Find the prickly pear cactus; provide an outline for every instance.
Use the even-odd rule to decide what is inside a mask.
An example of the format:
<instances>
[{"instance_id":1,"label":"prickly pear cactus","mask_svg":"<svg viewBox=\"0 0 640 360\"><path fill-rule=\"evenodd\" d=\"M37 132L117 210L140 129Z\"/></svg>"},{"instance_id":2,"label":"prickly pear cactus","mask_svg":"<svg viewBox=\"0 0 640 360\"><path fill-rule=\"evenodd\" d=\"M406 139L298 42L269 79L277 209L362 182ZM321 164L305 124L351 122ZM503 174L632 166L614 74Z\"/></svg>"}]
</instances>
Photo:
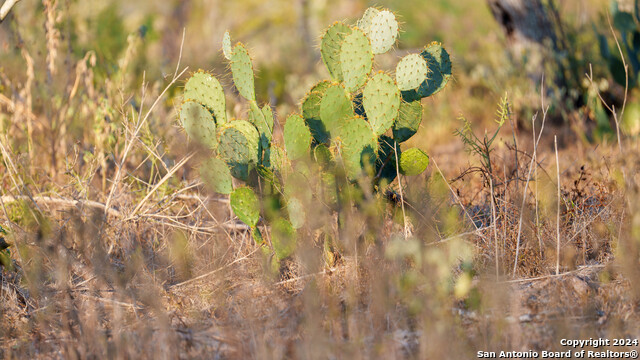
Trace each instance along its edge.
<instances>
[{"instance_id":1,"label":"prickly pear cactus","mask_svg":"<svg viewBox=\"0 0 640 360\"><path fill-rule=\"evenodd\" d=\"M317 82L302 99L299 113L287 116L283 129L284 145L273 136L276 119L270 106L256 102L253 65L247 48L239 43L232 48L230 35L227 31L222 38L222 52L229 63L234 84L240 95L247 100L247 119L227 121L224 90L217 79L208 73L199 70L186 82L179 117L188 137L208 148L207 158L200 167L200 175L208 187L219 193L230 194L231 207L238 218L249 226L256 242L264 244L257 225L263 203L265 221L272 221L271 244L275 263L292 255L295 249L297 229L316 229L314 211L337 211L348 189L361 189L368 180L372 190L383 191L401 174L409 176L421 174L428 167L429 157L420 148L401 149L401 144L416 134L422 122L422 99L440 92L448 83L452 74L451 59L440 43L430 43L420 54L411 54L399 60L395 73L395 80L387 73L374 71L374 56L389 51L397 40L399 28L394 14L388 10L369 8L355 26L340 22L333 23L323 34L320 45L321 56L331 79ZM233 190L234 178L248 184ZM326 206L315 206L320 202Z\"/></svg>"},{"instance_id":2,"label":"prickly pear cactus","mask_svg":"<svg viewBox=\"0 0 640 360\"><path fill-rule=\"evenodd\" d=\"M321 56L332 78L336 81L341 81L344 79L340 62L340 53L345 37L352 32L352 28L340 22L336 22L325 31L321 41Z\"/></svg>"},{"instance_id":3,"label":"prickly pear cactus","mask_svg":"<svg viewBox=\"0 0 640 360\"><path fill-rule=\"evenodd\" d=\"M327 131L329 135L333 135L333 134L343 121L354 116L355 114L352 102L346 90L343 85L339 83L335 83L328 87L320 103L320 119L325 131Z\"/></svg>"},{"instance_id":4,"label":"prickly pear cactus","mask_svg":"<svg viewBox=\"0 0 640 360\"><path fill-rule=\"evenodd\" d=\"M202 145L214 150L217 146L216 129L216 124L214 118L206 107L199 103L194 101L187 101L182 104L180 112L180 119L181 123L189 137Z\"/></svg>"},{"instance_id":5,"label":"prickly pear cactus","mask_svg":"<svg viewBox=\"0 0 640 360\"><path fill-rule=\"evenodd\" d=\"M375 54L383 54L390 50L395 43L398 35L399 26L394 14L387 10L379 11L379 12L371 18L371 23L368 30L368 35L371 40L374 55Z\"/></svg>"},{"instance_id":6,"label":"prickly pear cactus","mask_svg":"<svg viewBox=\"0 0 640 360\"><path fill-rule=\"evenodd\" d=\"M429 163L429 159L428 155L421 150L416 148L410 148L402 153L400 157L400 172L404 175L418 175L425 171Z\"/></svg>"},{"instance_id":7,"label":"prickly pear cactus","mask_svg":"<svg viewBox=\"0 0 640 360\"><path fill-rule=\"evenodd\" d=\"M259 219L260 207L259 201L253 190L247 187L241 187L233 191L230 197L230 202L232 209L237 217L243 222L251 227L256 226Z\"/></svg>"},{"instance_id":8,"label":"prickly pear cactus","mask_svg":"<svg viewBox=\"0 0 640 360\"><path fill-rule=\"evenodd\" d=\"M401 97L400 90L389 76L383 72L380 72L368 80L363 92L363 106L374 132L378 136L384 134L394 123L397 118L399 113Z\"/></svg>"},{"instance_id":9,"label":"prickly pear cactus","mask_svg":"<svg viewBox=\"0 0 640 360\"><path fill-rule=\"evenodd\" d=\"M228 165L233 176L244 181L249 181L249 174L259 162L259 146L260 138L257 129L249 122L242 120L235 120L223 125L218 132L219 143L218 148L218 152L220 156Z\"/></svg>"},{"instance_id":10,"label":"prickly pear cactus","mask_svg":"<svg viewBox=\"0 0 640 360\"><path fill-rule=\"evenodd\" d=\"M312 141L311 132L305 123L304 119L299 114L293 114L288 117L284 127L284 133L283 135L285 144L285 148L289 159L294 160L301 158L308 155Z\"/></svg>"},{"instance_id":11,"label":"prickly pear cactus","mask_svg":"<svg viewBox=\"0 0 640 360\"><path fill-rule=\"evenodd\" d=\"M416 100L408 102L401 100L398 117L393 125L393 139L400 143L409 139L418 132L422 119L422 113L423 109L420 100Z\"/></svg>"},{"instance_id":12,"label":"prickly pear cactus","mask_svg":"<svg viewBox=\"0 0 640 360\"><path fill-rule=\"evenodd\" d=\"M340 149L344 166L348 177L354 180L360 177L366 166L371 167L374 163L377 156L377 147L378 143L376 135L371 127L370 123L363 118L358 116L352 116L344 121L344 123L339 130L340 145Z\"/></svg>"},{"instance_id":13,"label":"prickly pear cactus","mask_svg":"<svg viewBox=\"0 0 640 360\"><path fill-rule=\"evenodd\" d=\"M250 56L244 45L239 43L233 49L231 56L230 65L234 82L239 93L246 99L250 101L255 101L255 88L254 75Z\"/></svg>"},{"instance_id":14,"label":"prickly pear cactus","mask_svg":"<svg viewBox=\"0 0 640 360\"><path fill-rule=\"evenodd\" d=\"M200 168L200 175L204 182L215 192L226 195L231 193L233 191L232 176L228 167L224 161L216 157L212 157L203 163Z\"/></svg>"},{"instance_id":15,"label":"prickly pear cactus","mask_svg":"<svg viewBox=\"0 0 640 360\"><path fill-rule=\"evenodd\" d=\"M429 75L427 81L420 86L419 92L422 97L429 97L443 90L452 75L452 64L448 52L442 47L440 43L433 42L422 51L420 55L426 62L429 69Z\"/></svg>"},{"instance_id":16,"label":"prickly pear cactus","mask_svg":"<svg viewBox=\"0 0 640 360\"><path fill-rule=\"evenodd\" d=\"M354 92L363 86L372 70L373 60L373 54L369 40L362 30L355 28L350 34L345 36L340 52L340 64L345 87L348 92Z\"/></svg>"},{"instance_id":17,"label":"prickly pear cactus","mask_svg":"<svg viewBox=\"0 0 640 360\"><path fill-rule=\"evenodd\" d=\"M396 68L396 80L401 91L405 91L418 89L423 82L428 81L429 67L428 69L427 61L421 56L417 54L410 54L401 59Z\"/></svg>"},{"instance_id":18,"label":"prickly pear cactus","mask_svg":"<svg viewBox=\"0 0 640 360\"><path fill-rule=\"evenodd\" d=\"M186 100L192 100L198 102L209 109L215 118L217 124L222 126L226 121L226 108L224 92L220 82L212 75L201 70L192 75L185 85L183 98Z\"/></svg>"}]
</instances>

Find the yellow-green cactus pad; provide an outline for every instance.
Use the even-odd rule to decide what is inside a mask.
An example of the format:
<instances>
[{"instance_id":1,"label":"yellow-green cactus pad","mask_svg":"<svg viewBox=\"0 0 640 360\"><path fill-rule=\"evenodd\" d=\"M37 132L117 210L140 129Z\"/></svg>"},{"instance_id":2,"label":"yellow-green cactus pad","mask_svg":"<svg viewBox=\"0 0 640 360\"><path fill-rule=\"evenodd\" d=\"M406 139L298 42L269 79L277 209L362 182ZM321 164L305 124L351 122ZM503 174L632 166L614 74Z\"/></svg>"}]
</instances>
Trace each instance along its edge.
<instances>
[{"instance_id":1,"label":"yellow-green cactus pad","mask_svg":"<svg viewBox=\"0 0 640 360\"><path fill-rule=\"evenodd\" d=\"M235 86L240 94L246 99L255 101L255 90L254 73L250 56L245 46L239 43L234 48L232 53L230 65Z\"/></svg>"},{"instance_id":2,"label":"yellow-green cactus pad","mask_svg":"<svg viewBox=\"0 0 640 360\"><path fill-rule=\"evenodd\" d=\"M183 98L186 100L191 100L196 101L207 107L213 113L217 125L223 125L226 121L226 102L223 89L219 81L212 75L201 70L192 75L185 84Z\"/></svg>"},{"instance_id":3,"label":"yellow-green cactus pad","mask_svg":"<svg viewBox=\"0 0 640 360\"><path fill-rule=\"evenodd\" d=\"M198 102L189 100L183 103L180 112L180 119L182 125L189 137L204 146L211 149L215 149L218 143L216 135L216 124L212 115L206 107Z\"/></svg>"},{"instance_id":4,"label":"yellow-green cactus pad","mask_svg":"<svg viewBox=\"0 0 640 360\"><path fill-rule=\"evenodd\" d=\"M411 148L404 151L400 156L400 163L399 165L400 171L403 175L412 176L418 175L425 171L429 163L429 159L428 155L421 150L416 148Z\"/></svg>"},{"instance_id":5,"label":"yellow-green cactus pad","mask_svg":"<svg viewBox=\"0 0 640 360\"><path fill-rule=\"evenodd\" d=\"M349 34L345 36L340 52L340 64L346 90L349 92L353 92L363 86L372 70L373 60L373 54L369 40L362 30L356 28Z\"/></svg>"},{"instance_id":6,"label":"yellow-green cactus pad","mask_svg":"<svg viewBox=\"0 0 640 360\"><path fill-rule=\"evenodd\" d=\"M244 181L248 181L250 172L259 163L259 142L260 136L255 126L248 122L243 120L235 120L227 123L218 130L218 135L219 141L218 148L218 152L220 156L227 164L230 168L232 176Z\"/></svg>"},{"instance_id":7,"label":"yellow-green cactus pad","mask_svg":"<svg viewBox=\"0 0 640 360\"><path fill-rule=\"evenodd\" d=\"M391 127L398 116L401 98L400 92L392 78L383 72L382 71L370 78L365 87L363 93L363 105L369 121L370 122L375 134L379 136L385 133Z\"/></svg>"},{"instance_id":8,"label":"yellow-green cactus pad","mask_svg":"<svg viewBox=\"0 0 640 360\"><path fill-rule=\"evenodd\" d=\"M401 91L406 91L418 88L428 79L429 70L426 60L418 54L410 54L401 59L398 63L396 69L396 80L398 87Z\"/></svg>"},{"instance_id":9,"label":"yellow-green cactus pad","mask_svg":"<svg viewBox=\"0 0 640 360\"><path fill-rule=\"evenodd\" d=\"M214 191L221 194L229 194L233 191L232 178L230 170L224 161L216 157L212 157L204 162L200 167L200 174L206 185Z\"/></svg>"}]
</instances>

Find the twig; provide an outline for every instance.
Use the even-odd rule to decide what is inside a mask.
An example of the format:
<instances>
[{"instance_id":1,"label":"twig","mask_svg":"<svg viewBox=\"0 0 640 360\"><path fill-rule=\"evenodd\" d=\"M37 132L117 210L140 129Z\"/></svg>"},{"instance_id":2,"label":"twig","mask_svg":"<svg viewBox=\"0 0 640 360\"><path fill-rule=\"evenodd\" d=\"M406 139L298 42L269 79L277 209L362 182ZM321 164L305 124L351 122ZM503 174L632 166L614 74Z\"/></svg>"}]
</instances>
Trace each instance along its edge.
<instances>
[{"instance_id":1,"label":"twig","mask_svg":"<svg viewBox=\"0 0 640 360\"><path fill-rule=\"evenodd\" d=\"M394 141L394 151L396 163L396 169L398 176L398 185L400 194L401 202L401 207L403 215L404 229L404 235L405 241L408 237L408 229L406 216L404 202L403 192L401 180L401 176L399 168L399 162L397 152L397 143L398 142Z\"/></svg>"},{"instance_id":2,"label":"twig","mask_svg":"<svg viewBox=\"0 0 640 360\"><path fill-rule=\"evenodd\" d=\"M184 158L177 164L154 186L138 204L131 213L125 220L126 221L132 219L142 207L144 204L159 187L163 184L179 169L191 158L196 154L190 154Z\"/></svg>"},{"instance_id":3,"label":"twig","mask_svg":"<svg viewBox=\"0 0 640 360\"><path fill-rule=\"evenodd\" d=\"M557 198L558 196L557 203L558 201L557 208L557 222L556 226L557 236L557 249L556 270L556 274L559 274L560 262L560 206L561 200L560 195L561 197L560 190L560 176L559 161L557 143L557 136L554 136L554 141L555 151L557 170L557 183L558 181L557 190Z\"/></svg>"},{"instance_id":4,"label":"twig","mask_svg":"<svg viewBox=\"0 0 640 360\"><path fill-rule=\"evenodd\" d=\"M0 9L0 22L2 22L8 14L14 5L20 1L21 0L6 0Z\"/></svg>"},{"instance_id":5,"label":"twig","mask_svg":"<svg viewBox=\"0 0 640 360\"><path fill-rule=\"evenodd\" d=\"M219 268L191 279L184 281L180 283L169 286L169 289L173 289L184 286L199 280L203 279L219 272L239 262L243 261L247 259L256 252L262 248L258 246L251 252L249 254L235 260L234 261Z\"/></svg>"},{"instance_id":6,"label":"twig","mask_svg":"<svg viewBox=\"0 0 640 360\"><path fill-rule=\"evenodd\" d=\"M108 208L103 204L95 201L87 200L78 200L52 197L48 196L36 196L32 197L24 196L16 196L6 195L1 197L2 202L9 203L18 201L31 200L37 203L51 204L78 208L87 207L103 211L115 217L120 217L123 215L116 209L112 208Z\"/></svg>"},{"instance_id":7,"label":"twig","mask_svg":"<svg viewBox=\"0 0 640 360\"><path fill-rule=\"evenodd\" d=\"M434 165L438 171L444 181L447 185L449 189L458 203L461 207L463 211L469 219L476 230L480 229L476 225L473 219L468 212L453 189L452 189L441 170L434 159L432 159Z\"/></svg>"}]
</instances>

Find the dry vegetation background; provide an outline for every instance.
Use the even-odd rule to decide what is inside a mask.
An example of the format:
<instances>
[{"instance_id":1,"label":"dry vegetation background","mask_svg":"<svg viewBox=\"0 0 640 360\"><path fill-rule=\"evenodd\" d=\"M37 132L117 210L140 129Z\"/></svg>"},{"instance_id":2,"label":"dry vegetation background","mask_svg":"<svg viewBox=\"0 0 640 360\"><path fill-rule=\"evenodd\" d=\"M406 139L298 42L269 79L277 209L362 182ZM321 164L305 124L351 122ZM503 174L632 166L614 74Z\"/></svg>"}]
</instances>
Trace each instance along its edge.
<instances>
[{"instance_id":1,"label":"dry vegetation background","mask_svg":"<svg viewBox=\"0 0 640 360\"><path fill-rule=\"evenodd\" d=\"M620 110L625 89L614 83L598 51L594 28L613 39L606 21L607 1L563 0L560 9L568 30L579 76L565 89L532 83L523 70L523 64L506 50L506 40L484 1L369 1L359 0L128 1L22 0L0 25L0 216L8 248L1 253L0 350L1 358L241 358L474 358L477 350L568 350L559 344L560 338L640 338L640 150L634 133L624 131L618 144L614 118L603 109L597 94ZM429 152L432 162L425 176L403 179L406 213L383 199L344 209L346 225L333 231L302 230L295 255L273 270L267 257L229 210L228 199L208 192L196 170L203 157L176 124L182 84L189 73L203 67L222 78L232 117L247 112L230 82L219 46L225 29L249 46L258 74L256 89L259 102L272 104L280 120L295 110L310 85L328 76L319 58L318 43L322 29L336 20L356 20L370 4L392 8L404 25L395 55L402 55L435 40L442 41L453 57L455 80L446 90L427 101L421 130L411 144ZM466 126L481 139L499 133L484 153L474 152L455 130ZM377 58L379 69L393 70L396 56ZM495 122L497 109L509 112L502 128ZM636 90L630 89L627 100L630 107L640 100ZM554 74L554 62L548 62L544 72ZM586 79L591 63L594 85Z\"/></svg>"}]
</instances>

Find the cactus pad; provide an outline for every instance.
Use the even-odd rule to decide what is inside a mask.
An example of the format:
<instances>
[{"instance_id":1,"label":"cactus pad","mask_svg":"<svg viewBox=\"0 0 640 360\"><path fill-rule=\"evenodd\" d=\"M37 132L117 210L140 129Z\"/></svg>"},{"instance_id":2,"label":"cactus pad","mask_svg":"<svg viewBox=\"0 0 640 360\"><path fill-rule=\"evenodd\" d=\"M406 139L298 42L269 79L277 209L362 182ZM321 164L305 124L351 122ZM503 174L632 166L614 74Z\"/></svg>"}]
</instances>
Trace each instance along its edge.
<instances>
[{"instance_id":1,"label":"cactus pad","mask_svg":"<svg viewBox=\"0 0 640 360\"><path fill-rule=\"evenodd\" d=\"M307 94L303 100L301 105L302 115L310 129L313 137L317 143L329 143L329 134L322 123L320 117L320 107L322 99L323 98L327 88L331 85L331 81L322 81L313 86L311 90Z\"/></svg>"},{"instance_id":2,"label":"cactus pad","mask_svg":"<svg viewBox=\"0 0 640 360\"><path fill-rule=\"evenodd\" d=\"M427 79L429 68L428 70L427 62L423 57L417 54L410 54L401 59L397 65L396 70L396 81L400 90L405 91L419 88Z\"/></svg>"},{"instance_id":3,"label":"cactus pad","mask_svg":"<svg viewBox=\"0 0 640 360\"><path fill-rule=\"evenodd\" d=\"M340 55L341 47L344 41L345 36L350 34L352 30L350 27L340 22L336 22L326 30L321 40L321 56L331 76L331 78L337 81L341 81L344 80L340 63Z\"/></svg>"},{"instance_id":4,"label":"cactus pad","mask_svg":"<svg viewBox=\"0 0 640 360\"><path fill-rule=\"evenodd\" d=\"M213 113L217 125L223 125L226 121L226 107L224 91L219 81L212 75L201 70L191 76L185 85L183 97L186 100L194 100L204 105Z\"/></svg>"},{"instance_id":5,"label":"cactus pad","mask_svg":"<svg viewBox=\"0 0 640 360\"><path fill-rule=\"evenodd\" d=\"M420 100L413 100L415 101L408 102L402 101L400 105L399 115L393 125L393 138L400 143L405 141L412 137L419 129L422 119L422 114L423 108Z\"/></svg>"},{"instance_id":6,"label":"cactus pad","mask_svg":"<svg viewBox=\"0 0 640 360\"><path fill-rule=\"evenodd\" d=\"M300 200L296 198L290 198L287 202L287 209L291 223L294 229L298 229L304 226L306 219L306 213L305 208Z\"/></svg>"},{"instance_id":7,"label":"cactus pad","mask_svg":"<svg viewBox=\"0 0 640 360\"><path fill-rule=\"evenodd\" d=\"M364 89L363 94L363 105L370 123L376 135L382 135L391 127L398 116L400 105L400 91L391 78L383 72L379 72L370 79Z\"/></svg>"},{"instance_id":8,"label":"cactus pad","mask_svg":"<svg viewBox=\"0 0 640 360\"><path fill-rule=\"evenodd\" d=\"M452 75L452 64L448 52L437 42L433 42L422 51L420 55L427 63L429 70L429 75L427 81L423 83L418 91L422 97L427 97L435 94L444 89Z\"/></svg>"},{"instance_id":9,"label":"cactus pad","mask_svg":"<svg viewBox=\"0 0 640 360\"><path fill-rule=\"evenodd\" d=\"M216 130L216 125L213 117L207 108L199 103L194 101L187 101L182 104L180 112L180 117L181 123L190 138L204 146L211 149L215 149L217 145Z\"/></svg>"},{"instance_id":10,"label":"cactus pad","mask_svg":"<svg viewBox=\"0 0 640 360\"><path fill-rule=\"evenodd\" d=\"M295 251L297 239L296 236L296 232L291 222L285 219L280 218L273 223L271 230L271 240L274 252L278 260L282 260L292 255Z\"/></svg>"},{"instance_id":11,"label":"cactus pad","mask_svg":"<svg viewBox=\"0 0 640 360\"><path fill-rule=\"evenodd\" d=\"M363 86L372 70L373 60L373 55L369 40L362 30L356 28L349 34L345 36L340 52L340 64L345 86L347 91L353 92Z\"/></svg>"},{"instance_id":12,"label":"cactus pad","mask_svg":"<svg viewBox=\"0 0 640 360\"><path fill-rule=\"evenodd\" d=\"M232 177L229 169L224 161L218 158L212 157L204 162L199 169L200 174L206 185L210 187L214 191L221 194L230 194L233 190Z\"/></svg>"},{"instance_id":13,"label":"cactus pad","mask_svg":"<svg viewBox=\"0 0 640 360\"><path fill-rule=\"evenodd\" d=\"M332 84L327 88L324 96L321 101L320 110L320 118L325 130L331 135L344 120L354 116L354 111L351 100L341 84Z\"/></svg>"},{"instance_id":14,"label":"cactus pad","mask_svg":"<svg viewBox=\"0 0 640 360\"><path fill-rule=\"evenodd\" d=\"M312 138L311 133L304 120L299 114L293 114L288 117L284 127L284 133L283 135L285 144L285 148L288 156L292 161L308 155Z\"/></svg>"},{"instance_id":15,"label":"cactus pad","mask_svg":"<svg viewBox=\"0 0 640 360\"><path fill-rule=\"evenodd\" d=\"M386 9L377 13L371 20L367 35L371 41L372 49L374 54L382 54L390 50L395 43L398 35L398 24L394 14Z\"/></svg>"},{"instance_id":16,"label":"cactus pad","mask_svg":"<svg viewBox=\"0 0 640 360\"><path fill-rule=\"evenodd\" d=\"M222 44L222 49L224 57L228 60L231 60L232 56L232 51L230 35L229 31L226 31L223 37Z\"/></svg>"},{"instance_id":17,"label":"cactus pad","mask_svg":"<svg viewBox=\"0 0 640 360\"><path fill-rule=\"evenodd\" d=\"M255 127L249 122L242 120L236 120L227 123L218 130L219 140L218 151L220 156L227 164L230 168L232 176L244 181L248 181L250 171L258 164L259 146L259 134Z\"/></svg>"},{"instance_id":18,"label":"cactus pad","mask_svg":"<svg viewBox=\"0 0 640 360\"><path fill-rule=\"evenodd\" d=\"M401 153L400 158L400 162L399 166L401 174L411 176L418 175L425 171L429 163L429 159L428 155L421 150L416 148L411 148Z\"/></svg>"},{"instance_id":19,"label":"cactus pad","mask_svg":"<svg viewBox=\"0 0 640 360\"><path fill-rule=\"evenodd\" d=\"M364 13L362 18L358 21L356 26L367 34L369 33L372 22L374 18L378 15L380 11L376 8L370 7Z\"/></svg>"},{"instance_id":20,"label":"cactus pad","mask_svg":"<svg viewBox=\"0 0 640 360\"><path fill-rule=\"evenodd\" d=\"M254 229L259 219L260 211L260 203L253 190L247 187L240 187L231 193L230 198L230 204L233 211L240 221Z\"/></svg>"},{"instance_id":21,"label":"cactus pad","mask_svg":"<svg viewBox=\"0 0 640 360\"><path fill-rule=\"evenodd\" d=\"M245 46L239 43L234 47L230 65L233 77L234 83L240 94L246 99L255 101L255 90L254 75L250 56Z\"/></svg>"},{"instance_id":22,"label":"cactus pad","mask_svg":"<svg viewBox=\"0 0 640 360\"><path fill-rule=\"evenodd\" d=\"M377 137L370 125L364 118L357 116L352 116L344 121L339 130L340 146L340 151L347 176L353 180L359 177L362 173L363 165L367 165L372 166L376 158L378 142Z\"/></svg>"},{"instance_id":23,"label":"cactus pad","mask_svg":"<svg viewBox=\"0 0 640 360\"><path fill-rule=\"evenodd\" d=\"M260 135L260 145L263 150L268 148L270 144L272 137L272 133L274 124L274 120L272 111L269 105L265 105L261 110L256 102L252 100L250 101L249 120L258 130Z\"/></svg>"}]
</instances>

